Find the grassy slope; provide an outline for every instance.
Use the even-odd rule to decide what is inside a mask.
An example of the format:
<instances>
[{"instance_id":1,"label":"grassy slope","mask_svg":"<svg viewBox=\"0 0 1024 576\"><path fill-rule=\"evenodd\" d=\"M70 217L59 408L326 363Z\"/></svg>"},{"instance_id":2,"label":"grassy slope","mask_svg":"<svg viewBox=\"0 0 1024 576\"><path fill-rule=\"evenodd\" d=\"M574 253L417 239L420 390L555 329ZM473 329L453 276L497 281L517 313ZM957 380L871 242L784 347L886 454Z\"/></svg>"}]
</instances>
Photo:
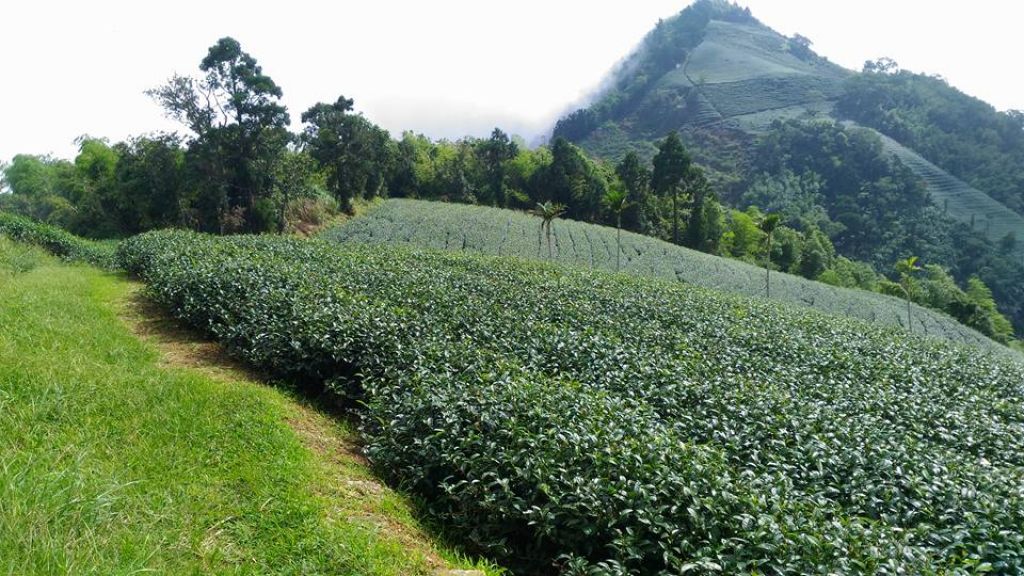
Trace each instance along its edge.
<instances>
[{"instance_id":1,"label":"grassy slope","mask_svg":"<svg viewBox=\"0 0 1024 576\"><path fill-rule=\"evenodd\" d=\"M329 238L344 241L402 244L535 259L547 257L547 247L539 235L539 219L524 213L484 207L406 200L389 200L373 211L325 234ZM705 254L641 235L622 232L622 271L648 276L674 279L715 289L752 296L763 296L765 289L764 270L748 264ZM837 288L788 274L772 273L772 299L870 321L886 326L906 325L906 303L895 298L863 291ZM615 229L580 222L560 220L553 225L552 258L563 263L615 270ZM915 306L912 316L914 332L999 350L1004 348L943 314Z\"/></svg>"},{"instance_id":2,"label":"grassy slope","mask_svg":"<svg viewBox=\"0 0 1024 576\"><path fill-rule=\"evenodd\" d=\"M426 574L445 564L415 530L397 530L393 527L412 522L406 502L375 483L359 459L335 453L331 464L315 457L316 448L351 441L353 432L299 405L287 394L229 374L213 375L194 369L161 365L156 348L133 337L118 315L118 308L134 289L132 284L89 268L61 265L0 238L0 439L0 572L9 574L164 573L335 574ZM11 270L39 265L18 275ZM312 451L302 441L315 438Z\"/></svg>"}]
</instances>

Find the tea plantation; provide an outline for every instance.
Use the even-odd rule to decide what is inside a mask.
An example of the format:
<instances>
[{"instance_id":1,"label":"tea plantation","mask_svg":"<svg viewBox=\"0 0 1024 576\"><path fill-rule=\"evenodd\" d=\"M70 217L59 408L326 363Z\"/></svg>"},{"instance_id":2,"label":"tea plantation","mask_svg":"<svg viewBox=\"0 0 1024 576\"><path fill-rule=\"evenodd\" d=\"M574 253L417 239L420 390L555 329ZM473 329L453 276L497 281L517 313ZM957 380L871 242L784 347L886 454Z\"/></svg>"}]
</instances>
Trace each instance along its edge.
<instances>
[{"instance_id":1,"label":"tea plantation","mask_svg":"<svg viewBox=\"0 0 1024 576\"><path fill-rule=\"evenodd\" d=\"M534 259L547 259L547 242L539 233L541 219L524 213L485 207L410 200L389 200L372 211L324 234L325 238L341 242L384 243ZM638 234L622 232L621 270L632 274L676 280L719 290L752 296L763 296L765 292L765 270L742 262L709 255ZM771 297L779 301L869 321L887 327L907 325L906 303L895 298L871 292L839 288L787 274L773 272ZM575 221L557 220L552 227L552 259L557 262L615 271L616 233L614 229ZM915 305L911 317L914 332L1004 352L1005 348L946 315Z\"/></svg>"},{"instance_id":2,"label":"tea plantation","mask_svg":"<svg viewBox=\"0 0 1024 576\"><path fill-rule=\"evenodd\" d=\"M763 300L722 295L691 285L493 257L266 237L217 238L182 232L157 232L124 241L118 255L124 267L147 281L149 293L185 321L209 332L256 366L325 389L346 405L359 407L367 452L379 472L422 496L426 509L466 545L500 559L519 573L618 574L799 574L822 573L927 574L1018 573L1024 565L1024 366L1008 358Z\"/></svg>"}]
</instances>

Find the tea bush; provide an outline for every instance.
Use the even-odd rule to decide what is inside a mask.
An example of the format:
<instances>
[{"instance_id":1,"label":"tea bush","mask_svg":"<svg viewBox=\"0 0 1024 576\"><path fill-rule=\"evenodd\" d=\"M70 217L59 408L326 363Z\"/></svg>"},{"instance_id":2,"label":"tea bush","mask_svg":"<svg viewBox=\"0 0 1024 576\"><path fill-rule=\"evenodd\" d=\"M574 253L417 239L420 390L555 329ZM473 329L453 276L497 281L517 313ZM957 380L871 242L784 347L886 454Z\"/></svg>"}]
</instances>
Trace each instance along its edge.
<instances>
[{"instance_id":1,"label":"tea bush","mask_svg":"<svg viewBox=\"0 0 1024 576\"><path fill-rule=\"evenodd\" d=\"M17 215L0 212L0 234L19 242L36 245L65 260L83 262L107 268L113 265L114 244L92 241L78 237L57 227L45 224Z\"/></svg>"},{"instance_id":2,"label":"tea bush","mask_svg":"<svg viewBox=\"0 0 1024 576\"><path fill-rule=\"evenodd\" d=\"M182 232L158 232L130 239L118 251L124 267L147 281L151 295L193 325L205 329L253 364L327 390L360 413L367 454L382 474L422 496L428 511L473 549L497 557L523 573L628 574L732 573L771 574L839 573L926 574L1015 573L1024 568L1024 367L1011 358L766 301L719 294L695 286L490 257L264 237L217 238Z\"/></svg>"},{"instance_id":3,"label":"tea bush","mask_svg":"<svg viewBox=\"0 0 1024 576\"><path fill-rule=\"evenodd\" d=\"M401 199L387 201L364 215L323 233L322 237L340 242L379 243L533 259L547 259L547 249L539 230L540 219L525 213L495 208ZM762 296L766 293L764 269L735 260L714 256L638 234L622 232L621 270L626 273L676 280L714 289L752 296ZM771 296L776 300L869 321L884 326L905 326L907 321L906 302L893 297L871 292L841 288L783 273L773 273ZM612 228L569 220L556 220L552 227L553 260L561 263L610 270L616 270L616 231ZM914 332L997 350L1005 348L945 314L914 305L911 317Z\"/></svg>"}]
</instances>

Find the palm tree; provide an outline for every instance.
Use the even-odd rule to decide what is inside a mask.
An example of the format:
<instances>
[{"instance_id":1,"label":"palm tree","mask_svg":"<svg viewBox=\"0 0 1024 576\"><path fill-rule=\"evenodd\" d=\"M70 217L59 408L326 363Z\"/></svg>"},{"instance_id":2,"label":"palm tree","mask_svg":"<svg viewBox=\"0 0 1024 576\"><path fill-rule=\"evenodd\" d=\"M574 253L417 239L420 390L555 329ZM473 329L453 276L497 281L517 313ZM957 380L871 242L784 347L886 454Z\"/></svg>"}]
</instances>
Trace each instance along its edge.
<instances>
[{"instance_id":1,"label":"palm tree","mask_svg":"<svg viewBox=\"0 0 1024 576\"><path fill-rule=\"evenodd\" d=\"M552 221L565 212L565 206L549 201L538 203L532 213L542 218L540 231L544 233L547 241L548 251L548 259L552 260L551 231Z\"/></svg>"},{"instance_id":2,"label":"palm tree","mask_svg":"<svg viewBox=\"0 0 1024 576\"><path fill-rule=\"evenodd\" d=\"M913 274L921 269L917 264L918 260L918 256L911 256L907 258L896 262L895 267L900 276L899 286L907 302L907 314L908 324L907 322L908 331L912 333L911 313L912 309L911 303Z\"/></svg>"},{"instance_id":3,"label":"palm tree","mask_svg":"<svg viewBox=\"0 0 1024 576\"><path fill-rule=\"evenodd\" d=\"M616 239L617 243L616 262L616 271L620 270L621 244L621 220L622 212L629 206L628 195L625 189L617 187L610 187L603 198L604 203L616 216Z\"/></svg>"},{"instance_id":4,"label":"palm tree","mask_svg":"<svg viewBox=\"0 0 1024 576\"><path fill-rule=\"evenodd\" d=\"M776 214L767 214L760 223L760 229L767 234L766 241L767 245L766 260L765 264L766 272L766 297L770 298L770 277L771 255L773 233L778 227L780 223L780 217Z\"/></svg>"}]
</instances>

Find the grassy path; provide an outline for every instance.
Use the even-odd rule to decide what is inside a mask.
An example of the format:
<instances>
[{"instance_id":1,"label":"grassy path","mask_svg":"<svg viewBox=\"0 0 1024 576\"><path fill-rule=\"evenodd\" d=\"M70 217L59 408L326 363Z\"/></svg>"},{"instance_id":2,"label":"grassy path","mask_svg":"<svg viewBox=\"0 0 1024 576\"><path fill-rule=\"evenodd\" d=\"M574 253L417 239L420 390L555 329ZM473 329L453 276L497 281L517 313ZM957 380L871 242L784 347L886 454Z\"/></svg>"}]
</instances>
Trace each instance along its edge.
<instances>
[{"instance_id":1,"label":"grassy path","mask_svg":"<svg viewBox=\"0 0 1024 576\"><path fill-rule=\"evenodd\" d=\"M433 544L416 526L407 501L375 481L357 452L353 430L288 394L262 384L226 358L214 345L198 341L146 308L138 296L138 286L106 273L44 261L43 265L20 275L0 268L0 574L131 574L145 572L180 574L439 574L462 562Z\"/></svg>"}]
</instances>

